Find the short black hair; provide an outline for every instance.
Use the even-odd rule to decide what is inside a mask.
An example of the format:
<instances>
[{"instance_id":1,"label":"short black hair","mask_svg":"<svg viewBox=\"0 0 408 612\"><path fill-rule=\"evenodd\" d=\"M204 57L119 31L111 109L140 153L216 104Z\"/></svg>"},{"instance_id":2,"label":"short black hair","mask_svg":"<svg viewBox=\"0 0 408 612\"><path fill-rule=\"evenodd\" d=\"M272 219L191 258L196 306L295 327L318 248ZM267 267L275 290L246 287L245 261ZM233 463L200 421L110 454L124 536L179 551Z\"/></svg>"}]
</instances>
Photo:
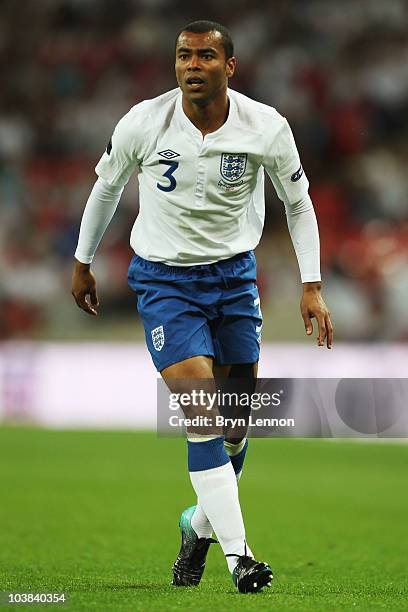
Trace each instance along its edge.
<instances>
[{"instance_id":1,"label":"short black hair","mask_svg":"<svg viewBox=\"0 0 408 612\"><path fill-rule=\"evenodd\" d=\"M234 56L234 47L230 31L224 26L216 22L205 20L198 20L188 24L181 29L179 31L176 38L176 47L180 35L182 32L205 33L215 31L221 34L222 38L221 43L224 49L226 60Z\"/></svg>"}]
</instances>

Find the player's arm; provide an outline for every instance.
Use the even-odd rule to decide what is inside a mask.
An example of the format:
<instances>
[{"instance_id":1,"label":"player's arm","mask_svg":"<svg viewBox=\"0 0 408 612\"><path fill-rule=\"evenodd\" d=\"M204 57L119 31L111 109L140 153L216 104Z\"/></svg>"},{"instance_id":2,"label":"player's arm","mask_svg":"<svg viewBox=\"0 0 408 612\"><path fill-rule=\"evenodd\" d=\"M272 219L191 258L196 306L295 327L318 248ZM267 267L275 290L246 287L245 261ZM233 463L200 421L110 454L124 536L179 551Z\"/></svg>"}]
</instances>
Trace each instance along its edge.
<instances>
[{"instance_id":1,"label":"player's arm","mask_svg":"<svg viewBox=\"0 0 408 612\"><path fill-rule=\"evenodd\" d=\"M318 336L317 341L319 346L323 346L326 339L328 349L332 347L333 339L333 328L329 311L321 294L320 257L320 245L317 221L315 212L310 198L307 194L302 200L293 204L285 204L285 209L289 231L298 262L303 286L303 291L300 305L301 313L305 326L306 334L311 335L313 331L312 318L316 319L318 326Z\"/></svg>"},{"instance_id":2,"label":"player's arm","mask_svg":"<svg viewBox=\"0 0 408 612\"><path fill-rule=\"evenodd\" d=\"M97 294L95 277L90 269L90 265L104 233L115 212L124 188L111 186L103 179L99 177L94 186L88 199L82 218L77 248L75 254L75 258L72 279L72 294L78 306L89 314L96 315L99 302Z\"/></svg>"},{"instance_id":3,"label":"player's arm","mask_svg":"<svg viewBox=\"0 0 408 612\"><path fill-rule=\"evenodd\" d=\"M333 341L333 327L328 309L321 294L320 255L320 245L318 228L315 212L308 191L309 184L302 168L293 135L288 124L285 120L270 152L266 157L264 165L274 185L279 197L284 203L289 231L298 262L303 286L303 291L300 307L305 326L306 334L311 335L313 331L312 318L316 319L318 326L318 335L317 342L319 346L323 346L326 340L327 347L331 349Z\"/></svg>"},{"instance_id":4,"label":"player's arm","mask_svg":"<svg viewBox=\"0 0 408 612\"><path fill-rule=\"evenodd\" d=\"M115 212L126 184L138 161L134 143L135 139L134 118L131 111L117 125L106 150L96 167L96 171L99 177L93 188L86 204L82 219L74 263L71 292L78 306L90 315L96 315L99 303L96 286L96 280L90 268L97 248L107 227Z\"/></svg>"}]
</instances>

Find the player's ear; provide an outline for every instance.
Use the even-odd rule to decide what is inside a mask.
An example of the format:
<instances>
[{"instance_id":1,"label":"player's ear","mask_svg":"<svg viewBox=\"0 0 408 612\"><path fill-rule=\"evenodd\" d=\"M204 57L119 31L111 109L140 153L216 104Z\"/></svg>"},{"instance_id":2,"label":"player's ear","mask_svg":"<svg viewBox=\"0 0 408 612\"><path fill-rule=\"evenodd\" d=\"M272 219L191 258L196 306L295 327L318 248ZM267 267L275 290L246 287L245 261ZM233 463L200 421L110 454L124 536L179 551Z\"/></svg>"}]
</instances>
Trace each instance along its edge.
<instances>
[{"instance_id":1,"label":"player's ear","mask_svg":"<svg viewBox=\"0 0 408 612\"><path fill-rule=\"evenodd\" d=\"M230 78L234 75L236 64L236 58L234 57L232 57L228 59L226 63L226 75L229 79Z\"/></svg>"}]
</instances>

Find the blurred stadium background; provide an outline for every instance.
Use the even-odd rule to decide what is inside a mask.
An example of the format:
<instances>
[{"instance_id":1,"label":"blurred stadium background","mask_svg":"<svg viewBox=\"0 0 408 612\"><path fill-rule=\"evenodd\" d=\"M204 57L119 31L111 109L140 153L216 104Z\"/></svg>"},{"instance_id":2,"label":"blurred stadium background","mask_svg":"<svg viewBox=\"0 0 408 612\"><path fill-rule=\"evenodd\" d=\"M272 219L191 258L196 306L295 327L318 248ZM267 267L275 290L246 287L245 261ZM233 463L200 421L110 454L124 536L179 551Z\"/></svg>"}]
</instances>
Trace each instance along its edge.
<instances>
[{"instance_id":1,"label":"blurred stadium background","mask_svg":"<svg viewBox=\"0 0 408 612\"><path fill-rule=\"evenodd\" d=\"M311 185L311 194L320 223L325 294L334 318L337 342L347 342L349 352L324 355L309 342L310 353L299 358L295 344L283 373L264 359L263 375L325 375L329 366L331 375L368 374L379 362L373 343L404 343L408 338L408 174L405 169L408 161L408 40L406 34L408 3L404 0L346 0L341 3L286 1L204 1L198 11L191 2L176 0L26 0L23 8L12 0L3 0L0 11L0 215L0 393L4 412L28 403L35 376L33 358L48 342L103 341L131 343L137 350L134 371L140 368L154 381L155 373L143 345L143 330L135 311L135 299L125 280L130 257L129 232L138 209L137 178L133 176L93 263L101 300L101 316L94 320L78 310L70 296L70 275L82 210L95 179L94 168L119 118L135 103L174 87L173 54L175 32L188 21L204 16L225 23L231 28L239 64L230 86L277 108L291 122ZM298 308L300 289L298 270L287 231L283 208L267 180L267 211L265 232L257 253L264 318L264 347L270 342L289 343L306 341ZM391 376L402 365L400 352L390 357L381 374ZM353 352L354 343L367 343L374 351Z\"/></svg>"},{"instance_id":2,"label":"blurred stadium background","mask_svg":"<svg viewBox=\"0 0 408 612\"><path fill-rule=\"evenodd\" d=\"M277 108L292 125L310 183L321 232L325 296L333 313L337 344L331 353L306 340L299 312L300 283L281 205L268 182L266 228L257 253L264 319L264 343L260 374L265 377L406 377L408 326L408 37L408 3L404 0L272 0L203 0L198 4L177 0L1 0L0 13L0 424L0 481L4 495L0 507L0 589L74 591L72 609L194 610L257 609L325 610L406 609L406 466L407 445L293 440L254 440L240 488L253 546L277 568L276 586L270 597L243 600L235 597L220 551L215 551L199 592L179 594L169 588L169 570L178 546L176 525L180 511L193 499L184 464L184 441L164 439L147 432L50 431L9 425L34 424L60 428L153 428L156 415L156 374L144 345L133 296L126 283L130 229L138 209L137 179L133 176L93 263L101 300L101 315L94 320L77 309L70 295L70 278L81 213L95 179L94 168L118 119L135 103L174 87L173 54L175 33L183 24L198 18L214 19L231 27L239 66L231 87ZM268 518L266 531L260 519L260 500Z\"/></svg>"}]
</instances>

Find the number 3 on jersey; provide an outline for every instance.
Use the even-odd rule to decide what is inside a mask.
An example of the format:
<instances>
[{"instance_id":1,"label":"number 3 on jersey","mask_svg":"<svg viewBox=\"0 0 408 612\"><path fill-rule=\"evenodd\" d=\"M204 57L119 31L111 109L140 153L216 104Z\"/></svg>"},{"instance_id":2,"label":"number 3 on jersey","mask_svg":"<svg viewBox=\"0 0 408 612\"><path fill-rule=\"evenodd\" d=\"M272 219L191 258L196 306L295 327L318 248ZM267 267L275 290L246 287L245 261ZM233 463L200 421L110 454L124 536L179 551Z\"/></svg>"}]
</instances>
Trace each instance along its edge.
<instances>
[{"instance_id":1,"label":"number 3 on jersey","mask_svg":"<svg viewBox=\"0 0 408 612\"><path fill-rule=\"evenodd\" d=\"M169 184L165 185L161 185L160 183L157 183L157 188L162 191L167 192L171 192L176 188L177 184L176 180L173 174L177 169L180 163L176 161L163 160L159 160L159 164L163 164L170 167L164 172L163 176L169 180Z\"/></svg>"}]
</instances>

